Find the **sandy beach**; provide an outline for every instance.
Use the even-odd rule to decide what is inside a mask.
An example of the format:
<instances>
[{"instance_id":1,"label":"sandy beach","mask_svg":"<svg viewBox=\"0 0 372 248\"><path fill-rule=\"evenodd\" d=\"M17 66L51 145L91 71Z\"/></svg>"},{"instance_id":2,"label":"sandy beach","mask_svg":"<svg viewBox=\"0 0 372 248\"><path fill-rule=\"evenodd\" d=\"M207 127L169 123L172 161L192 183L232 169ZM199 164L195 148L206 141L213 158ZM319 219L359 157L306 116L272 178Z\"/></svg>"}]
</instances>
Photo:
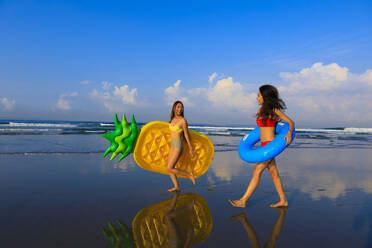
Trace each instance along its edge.
<instances>
[{"instance_id":1,"label":"sandy beach","mask_svg":"<svg viewBox=\"0 0 372 248\"><path fill-rule=\"evenodd\" d=\"M197 199L177 205L176 210L188 205L197 206L202 209L197 214L211 215L212 223L203 223L211 230L203 230L203 225L197 224L204 237L193 240L192 247L248 247L262 247L265 243L279 247L371 247L372 243L372 184L372 170L370 163L372 156L370 149L338 149L290 148L278 157L278 165L290 207L285 211L269 208L270 203L277 201L278 197L268 172L264 172L260 186L249 201L244 209L231 207L227 199L237 199L244 191L249 181L254 166L240 160L236 151L216 152L209 170L202 177L198 178L195 186L187 179L180 179L181 190L180 199L188 193L197 195ZM109 229L108 221L118 228L117 219L132 229L133 219L143 209L156 209L156 204L167 206L171 204L174 195L165 191L172 185L168 176L146 171L137 166L131 156L120 163L110 162L99 153L77 154L9 154L0 156L0 182L1 198L0 211L1 247L104 247L111 242L104 234L102 228ZM169 241L170 226L165 224L169 213L163 211L164 219L162 223L166 231L160 237ZM180 219L190 216L190 212L175 211ZM218 143L219 138L215 137L213 141Z\"/></svg>"}]
</instances>

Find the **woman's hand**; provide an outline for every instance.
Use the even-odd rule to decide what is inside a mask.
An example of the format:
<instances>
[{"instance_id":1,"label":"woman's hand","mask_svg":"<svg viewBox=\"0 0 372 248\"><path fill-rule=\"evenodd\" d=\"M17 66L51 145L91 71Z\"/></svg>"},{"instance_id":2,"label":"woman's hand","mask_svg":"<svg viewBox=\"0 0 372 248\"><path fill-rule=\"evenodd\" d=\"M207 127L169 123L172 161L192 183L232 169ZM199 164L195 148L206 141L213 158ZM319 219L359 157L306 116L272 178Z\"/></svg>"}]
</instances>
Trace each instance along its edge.
<instances>
[{"instance_id":1,"label":"woman's hand","mask_svg":"<svg viewBox=\"0 0 372 248\"><path fill-rule=\"evenodd\" d=\"M280 119L289 124L289 130L285 136L284 139L286 139L286 145L289 145L292 141L292 133L294 129L294 124L293 120L292 120L280 110L279 109L275 109L274 112L278 115L279 119Z\"/></svg>"},{"instance_id":2,"label":"woman's hand","mask_svg":"<svg viewBox=\"0 0 372 248\"><path fill-rule=\"evenodd\" d=\"M188 125L186 119L182 119L185 121L182 124L183 128L186 141L189 147L189 152L191 157L193 158L195 156L194 151L194 150L190 141L188 129Z\"/></svg>"},{"instance_id":3,"label":"woman's hand","mask_svg":"<svg viewBox=\"0 0 372 248\"><path fill-rule=\"evenodd\" d=\"M292 141L292 132L288 132L285 136L284 139L286 139L286 145L289 145Z\"/></svg>"},{"instance_id":4,"label":"woman's hand","mask_svg":"<svg viewBox=\"0 0 372 248\"><path fill-rule=\"evenodd\" d=\"M191 146L189 150L190 156L193 158L195 155L193 147Z\"/></svg>"}]
</instances>

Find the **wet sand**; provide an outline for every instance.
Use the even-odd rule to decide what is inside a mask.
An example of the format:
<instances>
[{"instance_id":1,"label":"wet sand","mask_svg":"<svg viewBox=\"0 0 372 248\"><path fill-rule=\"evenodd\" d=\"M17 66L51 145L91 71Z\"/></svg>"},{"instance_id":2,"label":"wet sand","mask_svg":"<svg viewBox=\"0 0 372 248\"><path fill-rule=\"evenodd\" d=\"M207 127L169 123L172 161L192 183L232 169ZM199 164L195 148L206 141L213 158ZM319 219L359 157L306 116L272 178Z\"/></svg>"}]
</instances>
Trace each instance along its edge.
<instances>
[{"instance_id":1,"label":"wet sand","mask_svg":"<svg viewBox=\"0 0 372 248\"><path fill-rule=\"evenodd\" d=\"M193 186L190 180L180 179L181 193L173 204L174 195L166 191L171 185L170 177L144 170L137 166L131 157L118 164L102 158L102 154L1 155L0 160L0 247L104 247L111 242L104 234L102 228L109 229L108 221L118 228L117 219L131 228L137 214L141 213L136 222L141 224L141 219L158 217L158 241L176 242L177 237L183 237L178 242L190 242L194 247L261 247L265 245L279 247L372 247L372 169L371 165L372 154L370 149L320 149L312 148L302 149L290 148L276 159L290 207L286 210L271 209L268 205L279 200L268 172L264 172L260 186L249 201L244 209L231 207L227 199L238 199L247 187L254 165L247 164L239 159L236 151L217 152L207 173L197 179L197 185ZM146 239L154 229L138 229L138 224L133 229L140 230ZM176 236L177 225L183 227L182 236ZM192 221L182 225L184 219L192 215ZM114 236L118 238L122 232L117 232ZM187 193L191 193L194 197L187 197ZM209 212L211 219L207 218Z\"/></svg>"}]
</instances>

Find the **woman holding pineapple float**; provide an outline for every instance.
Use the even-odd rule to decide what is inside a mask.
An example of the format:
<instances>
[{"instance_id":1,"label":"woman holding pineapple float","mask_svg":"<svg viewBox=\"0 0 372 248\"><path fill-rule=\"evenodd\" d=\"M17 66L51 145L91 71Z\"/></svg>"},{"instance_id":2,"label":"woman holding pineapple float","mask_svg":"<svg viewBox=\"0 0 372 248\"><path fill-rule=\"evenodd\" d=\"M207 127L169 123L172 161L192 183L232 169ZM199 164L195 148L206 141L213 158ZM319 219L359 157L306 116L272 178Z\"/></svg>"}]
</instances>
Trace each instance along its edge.
<instances>
[{"instance_id":1,"label":"woman holding pineapple float","mask_svg":"<svg viewBox=\"0 0 372 248\"><path fill-rule=\"evenodd\" d=\"M194 158L194 152L189 136L187 121L184 117L184 107L182 101L176 101L173 105L170 118L169 127L171 135L171 146L168 157L167 170L175 187L168 189L168 193L169 192L179 191L180 189L177 177L177 174L185 176L189 178L195 185L195 179L193 173L188 173L184 171L174 168L183 151L182 138L184 137L186 141L189 148L190 156Z\"/></svg>"},{"instance_id":2,"label":"woman holding pineapple float","mask_svg":"<svg viewBox=\"0 0 372 248\"><path fill-rule=\"evenodd\" d=\"M170 192L179 191L180 189L177 177L181 177L189 179L195 184L195 179L203 175L208 169L211 163L214 153L214 146L211 140L205 135L196 131L188 130L187 120L184 117L184 107L181 101L176 101L173 105L169 122L159 121L152 121L139 128L135 120L134 115L132 115L132 123L128 123L124 114L121 122L116 115L114 120L115 130L102 134L102 136L111 142L103 156L105 157L112 152L111 161L118 155L122 153L119 162L131 153L137 165L146 170L171 176L174 187L168 190ZM183 149L183 144L187 144L187 148ZM183 138L187 142L181 142ZM184 149L186 153L182 153Z\"/></svg>"}]
</instances>

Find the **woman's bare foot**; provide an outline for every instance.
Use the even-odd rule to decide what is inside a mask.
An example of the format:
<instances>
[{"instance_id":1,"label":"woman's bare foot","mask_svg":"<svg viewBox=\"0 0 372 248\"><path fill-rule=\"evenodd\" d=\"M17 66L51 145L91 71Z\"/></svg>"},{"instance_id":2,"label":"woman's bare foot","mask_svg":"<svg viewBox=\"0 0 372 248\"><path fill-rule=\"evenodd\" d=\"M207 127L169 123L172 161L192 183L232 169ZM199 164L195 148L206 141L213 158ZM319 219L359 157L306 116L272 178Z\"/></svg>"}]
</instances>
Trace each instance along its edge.
<instances>
[{"instance_id":1,"label":"woman's bare foot","mask_svg":"<svg viewBox=\"0 0 372 248\"><path fill-rule=\"evenodd\" d=\"M195 185L196 183L193 173L192 174L191 172L189 177L193 184Z\"/></svg>"},{"instance_id":2,"label":"woman's bare foot","mask_svg":"<svg viewBox=\"0 0 372 248\"><path fill-rule=\"evenodd\" d=\"M245 202L244 202L241 200L229 200L230 204L235 207L239 207L244 208L245 206Z\"/></svg>"},{"instance_id":3,"label":"woman's bare foot","mask_svg":"<svg viewBox=\"0 0 372 248\"><path fill-rule=\"evenodd\" d=\"M271 204L270 207L273 208L288 207L288 202L286 201L280 201L274 204Z\"/></svg>"},{"instance_id":4,"label":"woman's bare foot","mask_svg":"<svg viewBox=\"0 0 372 248\"><path fill-rule=\"evenodd\" d=\"M166 190L169 192L175 192L180 191L180 188L174 187L173 188Z\"/></svg>"}]
</instances>

